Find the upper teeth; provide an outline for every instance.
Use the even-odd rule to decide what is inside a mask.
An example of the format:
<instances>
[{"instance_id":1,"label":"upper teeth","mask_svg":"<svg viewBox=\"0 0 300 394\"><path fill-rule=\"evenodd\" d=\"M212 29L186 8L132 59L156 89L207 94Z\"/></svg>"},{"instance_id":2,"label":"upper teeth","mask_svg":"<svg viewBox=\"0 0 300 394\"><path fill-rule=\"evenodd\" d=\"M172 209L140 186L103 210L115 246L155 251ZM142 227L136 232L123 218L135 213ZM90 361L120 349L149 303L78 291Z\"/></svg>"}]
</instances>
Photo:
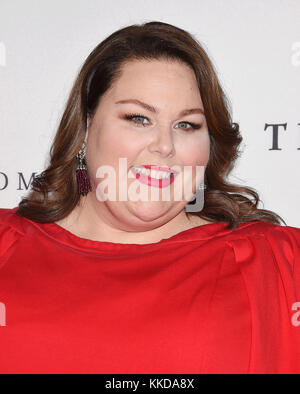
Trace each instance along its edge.
<instances>
[{"instance_id":1,"label":"upper teeth","mask_svg":"<svg viewBox=\"0 0 300 394\"><path fill-rule=\"evenodd\" d=\"M151 176L151 178L160 179L169 179L171 175L171 172L161 171L156 170L152 169L151 170L149 169L136 167L132 167L132 168L134 171L135 172L141 174L145 176Z\"/></svg>"}]
</instances>

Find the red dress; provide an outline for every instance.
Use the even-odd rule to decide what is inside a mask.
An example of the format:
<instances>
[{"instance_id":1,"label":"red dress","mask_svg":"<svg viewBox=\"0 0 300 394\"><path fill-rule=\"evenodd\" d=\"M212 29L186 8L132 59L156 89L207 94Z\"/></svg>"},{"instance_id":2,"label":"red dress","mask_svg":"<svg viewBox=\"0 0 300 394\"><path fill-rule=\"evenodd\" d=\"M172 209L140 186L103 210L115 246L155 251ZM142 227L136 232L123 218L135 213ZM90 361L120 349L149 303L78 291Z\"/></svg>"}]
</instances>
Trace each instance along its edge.
<instances>
[{"instance_id":1,"label":"red dress","mask_svg":"<svg viewBox=\"0 0 300 394\"><path fill-rule=\"evenodd\" d=\"M2 306L2 325L0 329L0 373L243 373L300 373L300 272L300 228L280 226L258 221L242 224L234 231L227 229L225 222L208 224L187 230L153 244L121 244L88 240L78 237L55 223L40 224L18 216L14 213L15 209L0 209L0 302Z\"/></svg>"}]
</instances>

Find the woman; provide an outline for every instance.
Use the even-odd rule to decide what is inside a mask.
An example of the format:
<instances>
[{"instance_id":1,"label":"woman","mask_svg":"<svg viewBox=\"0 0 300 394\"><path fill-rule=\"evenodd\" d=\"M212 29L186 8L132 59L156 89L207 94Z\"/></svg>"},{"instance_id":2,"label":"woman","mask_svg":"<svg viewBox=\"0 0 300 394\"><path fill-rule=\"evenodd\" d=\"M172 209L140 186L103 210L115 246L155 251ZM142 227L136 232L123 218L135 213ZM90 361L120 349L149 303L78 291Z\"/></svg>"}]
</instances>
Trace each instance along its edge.
<instances>
[{"instance_id":1,"label":"woman","mask_svg":"<svg viewBox=\"0 0 300 394\"><path fill-rule=\"evenodd\" d=\"M228 183L227 177L234 164L242 138L237 124L232 123L229 107L211 62L201 45L186 31L165 23L152 22L127 27L115 32L96 47L86 60L73 87L51 149L51 159L48 168L32 182L33 191L13 209L0 209L0 301L6 308L6 326L1 328L0 372L20 373L300 373L300 332L297 303L300 299L300 229L281 225L282 220L276 213L258 208L259 196L253 189ZM185 175L183 170L190 165L193 175L184 178L181 187L192 185L191 197L205 188L203 209L191 213L188 209L190 198L175 200L175 181ZM137 200L118 197L126 177L128 194L135 181L147 193L159 190L159 199ZM104 198L112 183L116 186L117 198ZM170 199L162 200L163 182L168 184ZM120 158L126 158L125 176L119 174ZM105 177L103 167L115 170L116 177ZM204 182L195 174L195 168L204 168Z\"/></svg>"}]
</instances>

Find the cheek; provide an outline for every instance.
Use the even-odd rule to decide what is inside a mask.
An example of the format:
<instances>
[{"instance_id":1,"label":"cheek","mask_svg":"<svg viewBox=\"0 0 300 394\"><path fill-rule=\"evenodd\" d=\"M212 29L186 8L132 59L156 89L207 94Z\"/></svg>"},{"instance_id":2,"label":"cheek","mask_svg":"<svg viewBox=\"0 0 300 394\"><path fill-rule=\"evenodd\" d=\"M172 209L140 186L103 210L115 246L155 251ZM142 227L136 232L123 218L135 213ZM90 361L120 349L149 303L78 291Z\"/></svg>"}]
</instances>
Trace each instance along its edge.
<instances>
[{"instance_id":1,"label":"cheek","mask_svg":"<svg viewBox=\"0 0 300 394\"><path fill-rule=\"evenodd\" d=\"M134 160L141 149L143 145L143 138L132 138L132 134L126 133L126 130L122 130L119 128L104 129L104 128L93 134L89 140L89 149L87 153L88 158L93 168L100 165L111 165L118 168L119 162L119 158L126 158L128 165Z\"/></svg>"},{"instance_id":2,"label":"cheek","mask_svg":"<svg viewBox=\"0 0 300 394\"><path fill-rule=\"evenodd\" d=\"M206 165L209 159L210 149L210 141L208 133L200 136L202 138L196 138L185 143L181 145L180 150L180 155L182 162L186 165Z\"/></svg>"},{"instance_id":3,"label":"cheek","mask_svg":"<svg viewBox=\"0 0 300 394\"><path fill-rule=\"evenodd\" d=\"M116 155L119 157L126 157L129 161L136 156L141 149L143 145L142 139L140 138L131 138L123 136L121 136L121 137L115 140L114 147L114 155Z\"/></svg>"}]
</instances>

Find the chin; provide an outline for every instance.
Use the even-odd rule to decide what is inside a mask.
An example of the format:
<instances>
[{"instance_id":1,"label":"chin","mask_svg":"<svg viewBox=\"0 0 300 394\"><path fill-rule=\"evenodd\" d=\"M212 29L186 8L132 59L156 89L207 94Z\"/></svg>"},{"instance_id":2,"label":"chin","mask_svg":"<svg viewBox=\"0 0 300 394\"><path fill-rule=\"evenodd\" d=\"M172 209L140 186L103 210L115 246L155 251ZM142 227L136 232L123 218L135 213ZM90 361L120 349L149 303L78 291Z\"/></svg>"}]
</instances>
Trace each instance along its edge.
<instances>
[{"instance_id":1,"label":"chin","mask_svg":"<svg viewBox=\"0 0 300 394\"><path fill-rule=\"evenodd\" d=\"M131 213L139 219L146 222L149 222L160 219L170 211L170 205L166 206L167 202L161 202L159 201L155 202L151 201L147 202L138 201L138 202L131 203L131 205L129 209Z\"/></svg>"}]
</instances>

